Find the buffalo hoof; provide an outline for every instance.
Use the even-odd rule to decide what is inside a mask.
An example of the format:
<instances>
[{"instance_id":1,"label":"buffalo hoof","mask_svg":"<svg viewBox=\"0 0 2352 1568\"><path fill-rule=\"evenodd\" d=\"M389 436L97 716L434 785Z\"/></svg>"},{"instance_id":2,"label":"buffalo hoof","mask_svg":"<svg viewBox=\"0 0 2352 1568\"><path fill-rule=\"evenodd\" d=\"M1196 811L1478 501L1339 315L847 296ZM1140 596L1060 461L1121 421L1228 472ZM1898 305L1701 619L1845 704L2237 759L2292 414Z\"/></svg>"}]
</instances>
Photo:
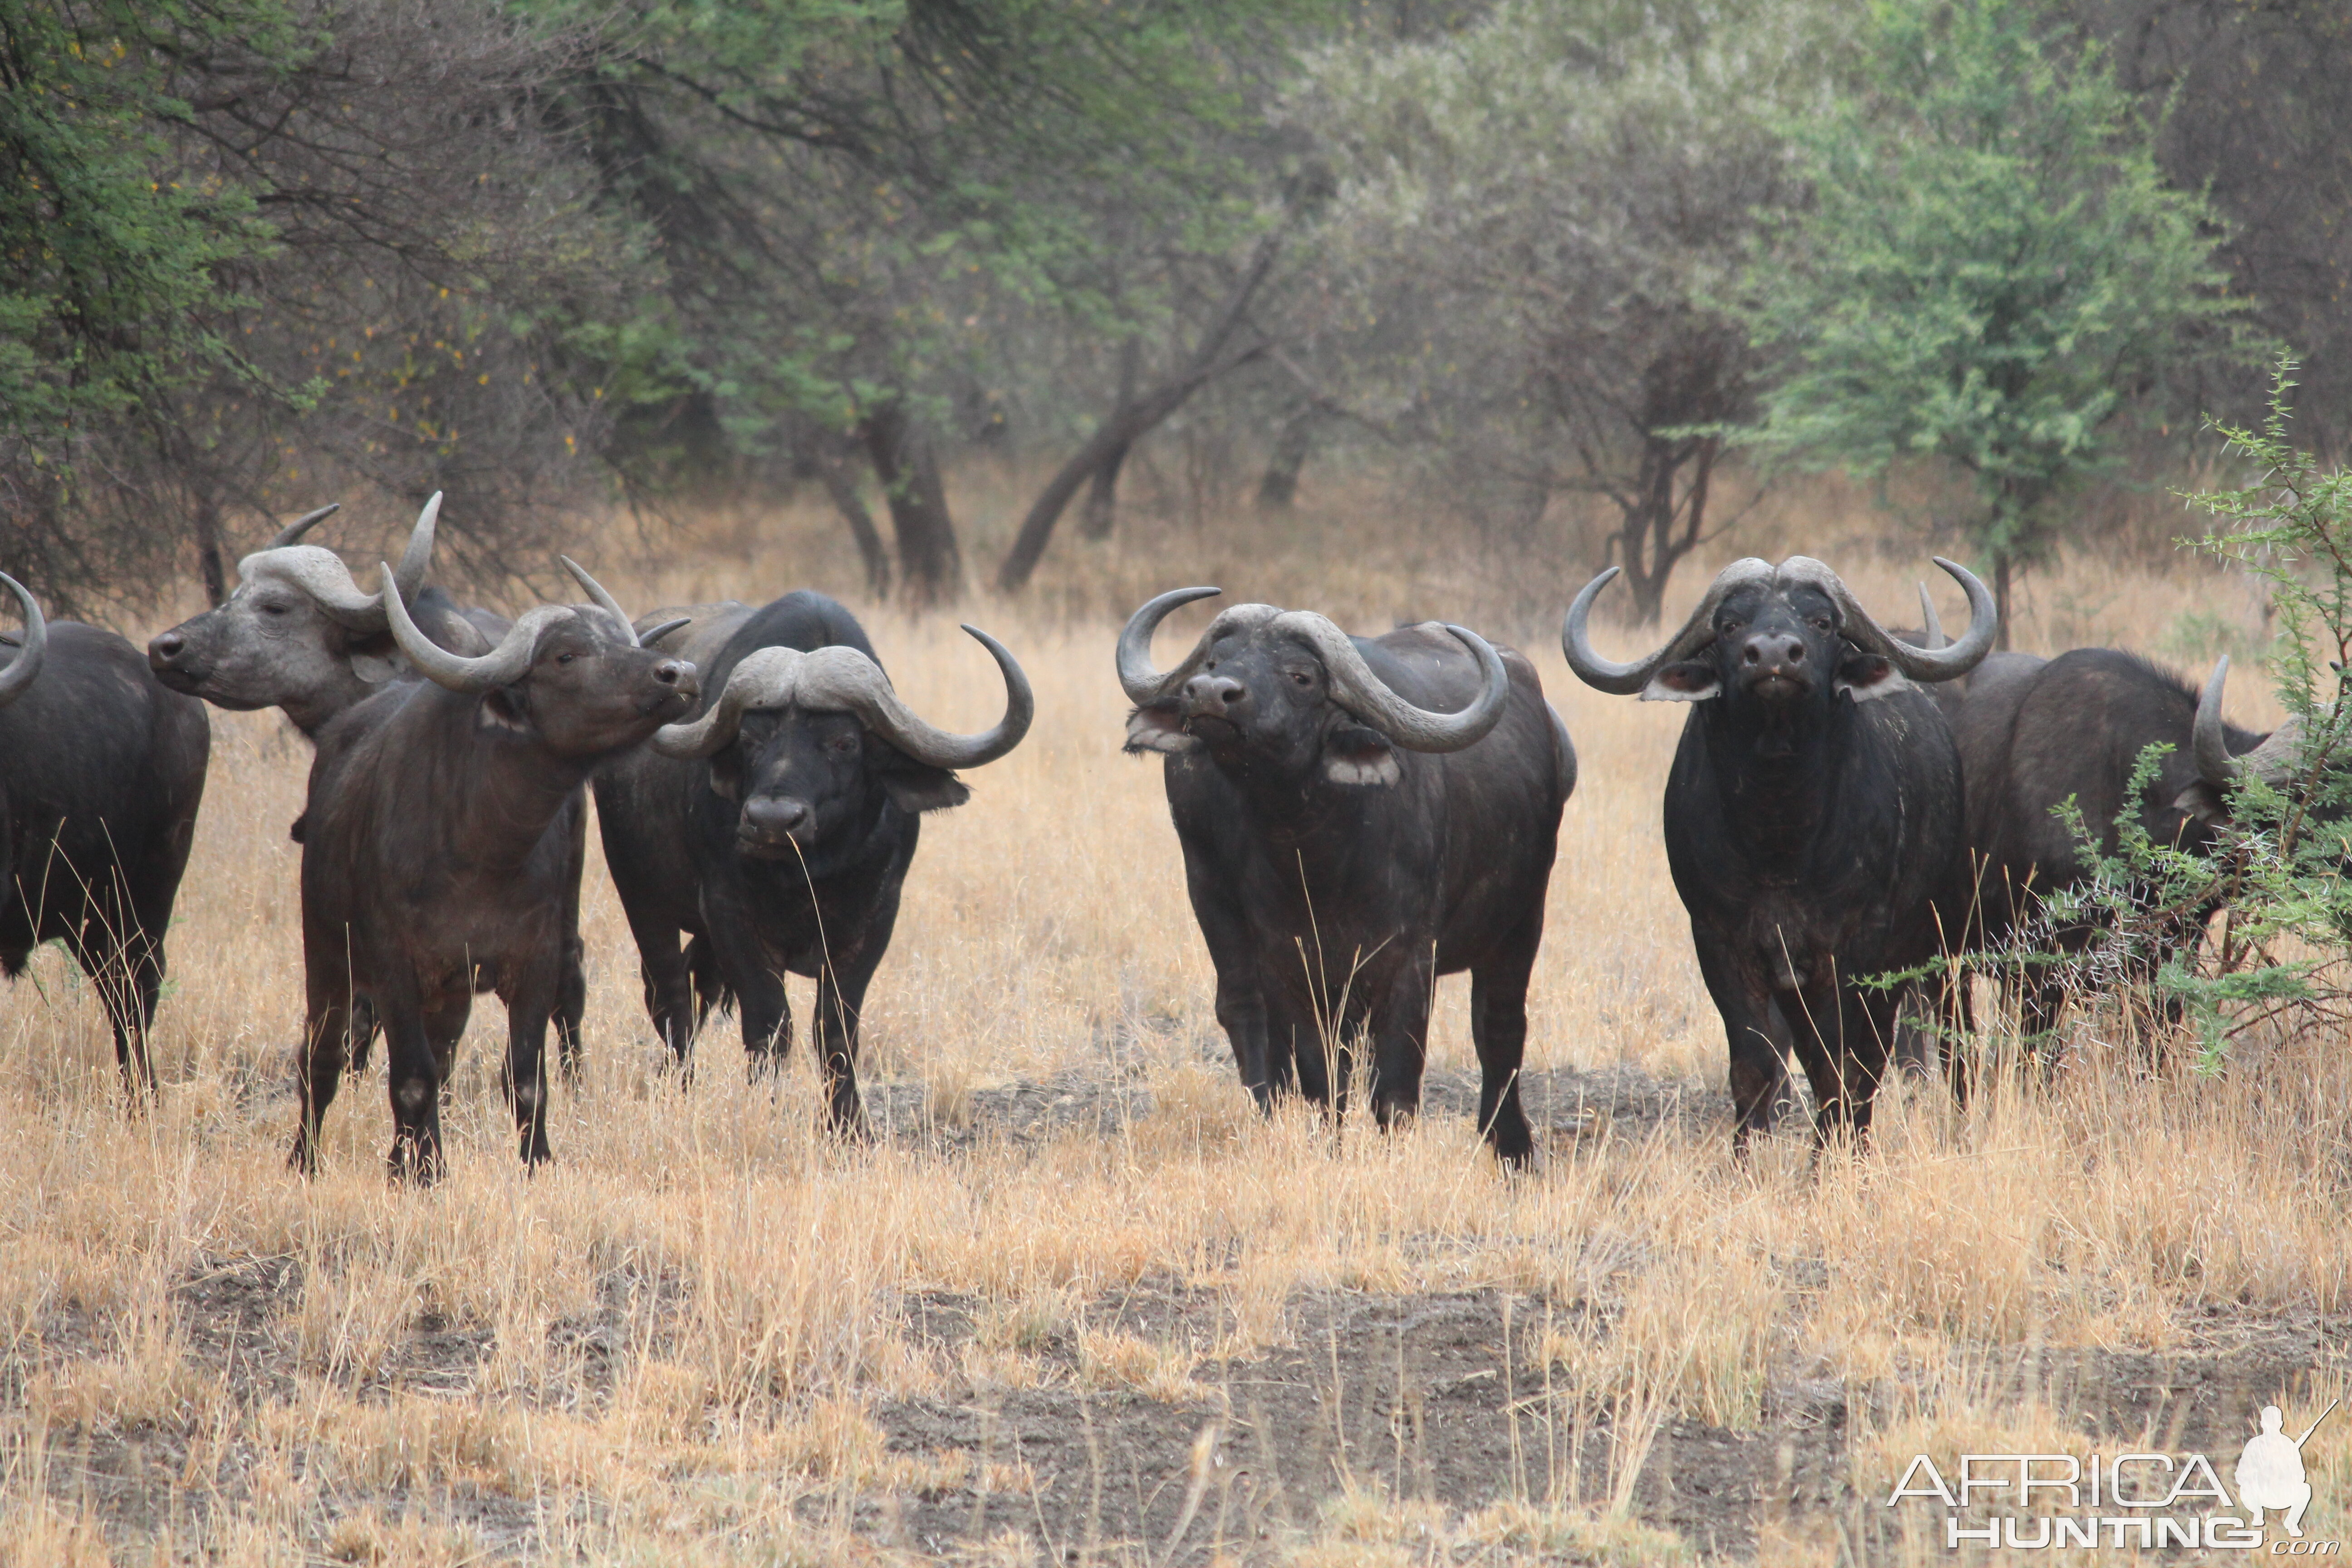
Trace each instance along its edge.
<instances>
[{"instance_id":1,"label":"buffalo hoof","mask_svg":"<svg viewBox=\"0 0 2352 1568\"><path fill-rule=\"evenodd\" d=\"M387 1175L396 1184L426 1188L436 1184L445 1173L444 1159L437 1143L424 1142L410 1135L396 1139L387 1157Z\"/></svg>"}]
</instances>

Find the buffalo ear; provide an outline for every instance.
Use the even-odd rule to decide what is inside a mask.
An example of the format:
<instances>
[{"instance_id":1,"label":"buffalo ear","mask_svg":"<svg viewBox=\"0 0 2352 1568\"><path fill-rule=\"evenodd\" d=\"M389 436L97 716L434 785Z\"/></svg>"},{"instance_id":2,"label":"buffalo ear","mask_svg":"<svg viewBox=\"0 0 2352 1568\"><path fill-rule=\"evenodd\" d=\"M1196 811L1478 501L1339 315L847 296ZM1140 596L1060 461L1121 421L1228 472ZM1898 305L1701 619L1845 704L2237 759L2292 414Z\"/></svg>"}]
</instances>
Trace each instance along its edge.
<instances>
[{"instance_id":1,"label":"buffalo ear","mask_svg":"<svg viewBox=\"0 0 2352 1568\"><path fill-rule=\"evenodd\" d=\"M1716 698L1720 692L1719 675L1714 665L1704 660L1687 660L1666 665L1655 673L1640 694L1640 700L1677 701L1697 701Z\"/></svg>"},{"instance_id":2,"label":"buffalo ear","mask_svg":"<svg viewBox=\"0 0 2352 1568\"><path fill-rule=\"evenodd\" d=\"M878 780L893 804L910 815L959 806L969 801L971 790L947 770L910 763L881 773Z\"/></svg>"},{"instance_id":3,"label":"buffalo ear","mask_svg":"<svg viewBox=\"0 0 2352 1568\"><path fill-rule=\"evenodd\" d=\"M527 699L514 687L493 688L485 695L479 710L487 721L498 726L520 733L530 733L532 728Z\"/></svg>"},{"instance_id":4,"label":"buffalo ear","mask_svg":"<svg viewBox=\"0 0 2352 1568\"><path fill-rule=\"evenodd\" d=\"M1387 786L1396 784L1402 773L1394 750L1387 738L1363 725L1344 725L1334 729L1326 736L1323 752L1324 775L1333 783L1352 785Z\"/></svg>"},{"instance_id":5,"label":"buffalo ear","mask_svg":"<svg viewBox=\"0 0 2352 1568\"><path fill-rule=\"evenodd\" d=\"M731 743L721 748L709 759L709 785L715 795L729 802L740 802L742 795L742 765L739 746Z\"/></svg>"},{"instance_id":6,"label":"buffalo ear","mask_svg":"<svg viewBox=\"0 0 2352 1568\"><path fill-rule=\"evenodd\" d=\"M1131 712L1127 724L1127 737L1123 751L1130 755L1149 752L1179 753L1198 749L1199 742L1183 732L1176 700L1169 699L1139 707Z\"/></svg>"},{"instance_id":7,"label":"buffalo ear","mask_svg":"<svg viewBox=\"0 0 2352 1568\"><path fill-rule=\"evenodd\" d=\"M1879 699L1912 688L1912 683L1896 670L1892 661L1882 655L1857 652L1847 655L1839 664L1833 688L1835 692L1848 694L1857 702Z\"/></svg>"},{"instance_id":8,"label":"buffalo ear","mask_svg":"<svg viewBox=\"0 0 2352 1568\"><path fill-rule=\"evenodd\" d=\"M2201 826L2211 826L2229 822L2231 818L2229 806L2221 791L2207 780L2199 778L2181 792L2173 802L2174 808Z\"/></svg>"},{"instance_id":9,"label":"buffalo ear","mask_svg":"<svg viewBox=\"0 0 2352 1568\"><path fill-rule=\"evenodd\" d=\"M348 662L356 678L370 685L381 685L397 677L407 666L392 637L387 633L367 636L347 648Z\"/></svg>"}]
</instances>

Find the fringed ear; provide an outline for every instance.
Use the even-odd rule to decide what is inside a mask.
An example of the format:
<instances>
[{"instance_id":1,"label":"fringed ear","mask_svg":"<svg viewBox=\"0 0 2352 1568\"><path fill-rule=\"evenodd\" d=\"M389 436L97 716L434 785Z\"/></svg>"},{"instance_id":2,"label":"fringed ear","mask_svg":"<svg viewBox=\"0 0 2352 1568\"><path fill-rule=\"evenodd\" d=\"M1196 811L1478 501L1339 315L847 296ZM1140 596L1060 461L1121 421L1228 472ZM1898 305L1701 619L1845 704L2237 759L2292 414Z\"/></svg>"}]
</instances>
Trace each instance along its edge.
<instances>
[{"instance_id":1,"label":"fringed ear","mask_svg":"<svg viewBox=\"0 0 2352 1568\"><path fill-rule=\"evenodd\" d=\"M1902 690L1914 689L1914 683L1898 672L1891 660L1880 655L1854 652L1847 655L1840 663L1833 688L1835 692L1846 694L1858 702L1880 699Z\"/></svg>"},{"instance_id":2,"label":"fringed ear","mask_svg":"<svg viewBox=\"0 0 2352 1568\"><path fill-rule=\"evenodd\" d=\"M1386 786L1394 784L1401 776L1401 769L1392 744L1381 733L1360 725L1341 725L1327 734L1324 746L1324 772L1327 778L1335 784L1363 786Z\"/></svg>"},{"instance_id":3,"label":"fringed ear","mask_svg":"<svg viewBox=\"0 0 2352 1568\"><path fill-rule=\"evenodd\" d=\"M1129 754L1147 752L1179 753L1197 749L1199 742L1182 731L1176 700L1169 699L1139 707L1131 711L1128 721L1125 752Z\"/></svg>"},{"instance_id":4,"label":"fringed ear","mask_svg":"<svg viewBox=\"0 0 2352 1568\"><path fill-rule=\"evenodd\" d=\"M2209 827L2229 822L2232 818L2228 804L2221 792L2208 781L2200 778L2191 784L2178 795L2173 803L2174 808L2200 825Z\"/></svg>"},{"instance_id":5,"label":"fringed ear","mask_svg":"<svg viewBox=\"0 0 2352 1568\"><path fill-rule=\"evenodd\" d=\"M1645 701L1695 701L1709 700L1719 694L1720 687L1718 672L1713 664L1703 660L1690 660L1664 665L1654 675L1640 694L1640 700Z\"/></svg>"},{"instance_id":6,"label":"fringed ear","mask_svg":"<svg viewBox=\"0 0 2352 1568\"><path fill-rule=\"evenodd\" d=\"M880 782L891 800L899 809L913 815L963 805L971 797L971 789L949 771L912 764L907 770L887 772L880 775Z\"/></svg>"}]
</instances>

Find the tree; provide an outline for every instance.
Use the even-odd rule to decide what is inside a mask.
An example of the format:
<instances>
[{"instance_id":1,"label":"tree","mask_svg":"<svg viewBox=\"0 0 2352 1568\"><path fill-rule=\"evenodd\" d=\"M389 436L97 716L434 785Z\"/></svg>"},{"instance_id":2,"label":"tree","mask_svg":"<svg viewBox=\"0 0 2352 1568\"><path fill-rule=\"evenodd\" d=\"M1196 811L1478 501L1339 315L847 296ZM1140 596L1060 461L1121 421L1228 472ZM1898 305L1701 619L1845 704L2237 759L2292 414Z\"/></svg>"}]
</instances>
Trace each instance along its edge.
<instances>
[{"instance_id":1,"label":"tree","mask_svg":"<svg viewBox=\"0 0 2352 1568\"><path fill-rule=\"evenodd\" d=\"M1323 249L1334 289L1350 299L1355 321L1330 384L1349 385L1379 426L1436 458L1454 494L1510 497L1531 518L1561 490L1601 495L1618 512L1605 554L1626 569L1638 621L1654 622L1673 567L1707 537L1709 488L1721 438L1696 431L1748 416L1759 365L1743 332L1715 301L1737 269L1756 216L1790 194L1773 113L1813 96L1829 54L1822 12L1736 0L1664 9L1627 0L1517 0L1460 29L1409 38L1357 40L1318 53L1291 110L1332 162L1339 180Z\"/></svg>"},{"instance_id":2,"label":"tree","mask_svg":"<svg viewBox=\"0 0 2352 1568\"><path fill-rule=\"evenodd\" d=\"M1227 142L1251 128L1245 108L1259 53L1279 54L1282 31L1319 1L846 0L833 5L757 0L715 9L695 0L636 0L614 10L569 0L530 0L544 16L598 18L600 52L577 79L567 108L592 144L608 203L655 235L666 276L661 307L635 362L616 456L646 486L676 483L680 467L729 458L756 462L790 445L807 420L855 436L883 486L898 545L898 584L918 603L946 597L959 585L961 560L939 464L1000 378L1008 324L1053 317L1112 341L1159 308L1155 291L1114 289L1121 251L1175 237L1196 252L1215 253L1253 221Z\"/></svg>"},{"instance_id":3,"label":"tree","mask_svg":"<svg viewBox=\"0 0 2352 1568\"><path fill-rule=\"evenodd\" d=\"M2213 258L2221 227L2200 195L2167 185L2154 155L2151 133L2095 44L2066 52L2040 36L2044 13L2030 0L1877 0L1863 42L1858 90L1824 113L1786 127L1811 184L1811 204L1783 222L1746 277L1749 330L1778 363L1761 420L1740 437L1767 453L1873 475L1908 457L1942 458L1969 474L1981 506L1970 529L1972 546L1991 562L2006 646L2015 571L2046 554L2063 535L2064 491L2111 461L2115 422L2171 370L2232 347L2240 302L2228 297Z\"/></svg>"}]
</instances>

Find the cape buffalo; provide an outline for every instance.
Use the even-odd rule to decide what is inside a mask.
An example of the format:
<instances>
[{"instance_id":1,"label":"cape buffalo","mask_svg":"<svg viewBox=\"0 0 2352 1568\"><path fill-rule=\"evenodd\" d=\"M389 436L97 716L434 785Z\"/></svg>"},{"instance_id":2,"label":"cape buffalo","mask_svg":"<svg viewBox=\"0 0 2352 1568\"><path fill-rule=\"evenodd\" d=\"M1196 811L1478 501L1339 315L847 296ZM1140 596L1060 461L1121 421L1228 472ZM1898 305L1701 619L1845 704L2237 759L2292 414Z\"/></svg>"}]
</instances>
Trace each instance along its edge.
<instances>
[{"instance_id":1,"label":"cape buffalo","mask_svg":"<svg viewBox=\"0 0 2352 1568\"><path fill-rule=\"evenodd\" d=\"M164 938L190 849L208 762L210 734L204 706L157 685L136 649L114 633L68 621L47 626L33 596L12 578L0 578L23 606L26 629L11 660L0 669L0 971L13 978L22 973L35 946L60 940L94 984L112 1027L119 1063L135 1104L155 1086L146 1038L165 971Z\"/></svg>"},{"instance_id":2,"label":"cape buffalo","mask_svg":"<svg viewBox=\"0 0 2352 1568\"><path fill-rule=\"evenodd\" d=\"M1127 751L1165 752L1164 784L1182 851L1192 908L1217 973L1215 1008L1244 1084L1262 1107L1296 1087L1316 1102L1343 1104L1355 1036L1370 1033L1373 1112L1381 1125L1417 1110L1435 977L1468 969L1472 975L1471 1024L1483 1077L1477 1126L1503 1160L1522 1164L1532 1152L1519 1092L1528 979L1538 949L1559 824L1577 775L1574 748L1527 659L1459 627L1423 622L1372 638L1350 637L1320 614L1246 604L1222 612L1172 671L1154 669L1149 652L1153 629L1177 606L1220 592L1204 586L1162 594L1134 613L1118 642L1118 675L1131 701Z\"/></svg>"},{"instance_id":3,"label":"cape buffalo","mask_svg":"<svg viewBox=\"0 0 2352 1568\"><path fill-rule=\"evenodd\" d=\"M544 606L525 614L488 654L457 656L428 641L409 616L388 566L384 603L398 646L426 680L396 683L331 721L321 731L310 784L301 878L309 1016L295 1163L314 1170L320 1123L339 1086L353 998L369 997L385 1034L395 1137L389 1162L394 1175L430 1182L443 1165L438 1102L476 989L496 989L508 1011L509 1046L502 1076L527 1163L548 1159L541 1048L569 949L572 860L549 829L594 768L689 709L698 691L691 666L639 643L609 595L568 559L564 563L599 607Z\"/></svg>"},{"instance_id":4,"label":"cape buffalo","mask_svg":"<svg viewBox=\"0 0 2352 1568\"><path fill-rule=\"evenodd\" d=\"M864 1120L856 1075L859 1018L871 979L888 945L924 812L963 805L971 792L950 770L979 766L1009 753L1028 731L1034 708L1027 679L1011 653L982 631L964 627L996 659L1007 689L1005 714L992 729L969 737L940 731L898 700L855 616L829 597L795 591L756 611L738 606L694 632L686 651L709 661L707 709L694 721L662 729L649 748L601 774L594 784L607 862L641 954L646 1005L656 1030L684 1064L703 1012L731 1000L754 1068L769 1066L790 1048L792 1026L783 974L820 977L814 1026L833 1128L854 1131Z\"/></svg>"},{"instance_id":5,"label":"cape buffalo","mask_svg":"<svg viewBox=\"0 0 2352 1568\"><path fill-rule=\"evenodd\" d=\"M2181 679L2128 652L2083 647L2061 654L2009 682L1969 694L1952 721L1965 772L1970 847L1976 870L1970 947L1990 946L2029 931L2051 894L2074 886L2086 874L2078 842L2057 809L2071 799L2085 830L2104 854L2116 851L2118 817L2131 814L2153 841L2195 852L2208 847L2223 815L2227 781L2266 738L2222 723L2219 706L2229 661L2217 665L2203 700ZM2031 1035L2052 1026L2061 997L2057 981L2042 973L2021 985L2021 1026ZM2126 795L2143 751L2156 743L2172 748L2137 799ZM2080 926L2034 936L2043 951L2078 950L2090 932ZM2168 946L2193 943L2200 922L2191 919L2168 939ZM2284 746L2271 746L2252 760L2258 768Z\"/></svg>"},{"instance_id":6,"label":"cape buffalo","mask_svg":"<svg viewBox=\"0 0 2352 1568\"><path fill-rule=\"evenodd\" d=\"M1921 964L1958 934L1965 885L1962 768L1940 708L1913 684L1958 679L1990 652L1997 624L1992 598L1970 573L1938 559L1969 594L1971 623L1957 646L1931 651L1888 635L1826 564L1798 555L1776 566L1750 557L1724 569L1683 628L1644 659L1617 665L1592 650L1586 627L1592 603L1619 570L1607 569L1580 592L1565 620L1562 647L1576 675L1602 692L1693 703L1666 784L1664 828L1672 876L1689 916L1701 972L1727 1028L1738 1147L1773 1121L1787 1087L1786 1051L1793 1044L1814 1093L1817 1137L1864 1132L1895 1034L1901 994L1856 985L1857 978Z\"/></svg>"},{"instance_id":7,"label":"cape buffalo","mask_svg":"<svg viewBox=\"0 0 2352 1568\"><path fill-rule=\"evenodd\" d=\"M312 742L328 721L397 679L416 679L394 640L382 595L362 592L333 552L300 542L311 528L341 509L331 504L302 516L239 563L239 585L223 604L156 636L149 644L149 665L164 685L235 711L278 707ZM456 606L438 587L425 586L442 497L436 491L420 511L394 578L405 607L435 644L454 652L478 657L506 634L510 623L488 611ZM580 793L548 828L571 867L568 952L562 997L554 1016L560 1059L568 1077L577 1077L586 990L577 918L578 884L584 861L585 797ZM375 1028L364 1007L354 1016L350 1065L362 1071ZM299 842L307 826L298 819L291 835Z\"/></svg>"}]
</instances>

